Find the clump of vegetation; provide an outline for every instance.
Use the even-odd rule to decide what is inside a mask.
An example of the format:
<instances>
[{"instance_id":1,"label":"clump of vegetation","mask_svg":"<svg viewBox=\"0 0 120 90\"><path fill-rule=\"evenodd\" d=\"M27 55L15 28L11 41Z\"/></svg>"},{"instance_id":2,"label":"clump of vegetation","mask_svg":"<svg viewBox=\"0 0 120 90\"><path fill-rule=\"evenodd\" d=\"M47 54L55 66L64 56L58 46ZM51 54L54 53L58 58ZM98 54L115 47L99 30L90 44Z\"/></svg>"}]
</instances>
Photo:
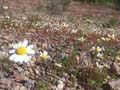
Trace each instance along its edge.
<instances>
[{"instance_id":1,"label":"clump of vegetation","mask_svg":"<svg viewBox=\"0 0 120 90\"><path fill-rule=\"evenodd\" d=\"M91 90L97 90L101 88L105 81L107 77L107 71L105 69L103 74L103 71L100 70L96 68L93 72L89 72L92 73L90 77L88 78L88 82L90 86Z\"/></svg>"},{"instance_id":2,"label":"clump of vegetation","mask_svg":"<svg viewBox=\"0 0 120 90\"><path fill-rule=\"evenodd\" d=\"M46 0L46 6L47 12L49 12L51 14L61 14L62 12L65 8L71 1L72 0Z\"/></svg>"},{"instance_id":3,"label":"clump of vegetation","mask_svg":"<svg viewBox=\"0 0 120 90\"><path fill-rule=\"evenodd\" d=\"M48 90L48 83L45 81L38 81L36 85L36 90Z\"/></svg>"},{"instance_id":4,"label":"clump of vegetation","mask_svg":"<svg viewBox=\"0 0 120 90\"><path fill-rule=\"evenodd\" d=\"M106 4L113 3L114 0L90 0L91 3L98 4Z\"/></svg>"}]
</instances>

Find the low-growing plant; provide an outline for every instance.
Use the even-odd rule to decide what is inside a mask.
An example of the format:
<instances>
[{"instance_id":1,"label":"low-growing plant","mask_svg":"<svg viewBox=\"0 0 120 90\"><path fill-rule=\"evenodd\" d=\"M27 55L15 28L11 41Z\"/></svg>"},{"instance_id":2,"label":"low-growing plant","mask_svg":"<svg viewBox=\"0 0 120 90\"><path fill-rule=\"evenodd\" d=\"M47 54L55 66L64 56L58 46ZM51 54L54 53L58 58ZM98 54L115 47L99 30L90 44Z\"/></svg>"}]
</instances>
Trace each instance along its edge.
<instances>
[{"instance_id":1,"label":"low-growing plant","mask_svg":"<svg viewBox=\"0 0 120 90\"><path fill-rule=\"evenodd\" d=\"M92 72L92 73L90 77L88 78L88 82L91 88L91 90L99 90L102 86L107 76L107 71L105 70L102 71L97 68ZM104 72L104 73L103 74L103 72Z\"/></svg>"},{"instance_id":2,"label":"low-growing plant","mask_svg":"<svg viewBox=\"0 0 120 90\"><path fill-rule=\"evenodd\" d=\"M114 0L92 0L89 2L96 4L104 4L113 3Z\"/></svg>"},{"instance_id":3,"label":"low-growing plant","mask_svg":"<svg viewBox=\"0 0 120 90\"><path fill-rule=\"evenodd\" d=\"M46 0L46 9L48 13L53 14L61 14L62 12L65 8L71 1L72 0Z\"/></svg>"},{"instance_id":4,"label":"low-growing plant","mask_svg":"<svg viewBox=\"0 0 120 90\"><path fill-rule=\"evenodd\" d=\"M37 81L36 88L36 90L48 90L48 83L45 81Z\"/></svg>"}]
</instances>

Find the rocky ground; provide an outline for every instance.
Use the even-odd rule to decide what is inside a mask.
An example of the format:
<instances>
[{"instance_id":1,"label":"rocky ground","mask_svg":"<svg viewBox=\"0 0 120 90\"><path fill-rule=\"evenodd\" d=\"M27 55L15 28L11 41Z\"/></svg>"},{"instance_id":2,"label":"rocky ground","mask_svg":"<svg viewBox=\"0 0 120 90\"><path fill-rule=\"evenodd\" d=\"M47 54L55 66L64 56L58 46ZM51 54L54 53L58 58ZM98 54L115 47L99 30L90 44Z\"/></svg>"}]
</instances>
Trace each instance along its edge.
<instances>
[{"instance_id":1,"label":"rocky ground","mask_svg":"<svg viewBox=\"0 0 120 90\"><path fill-rule=\"evenodd\" d=\"M44 7L44 2L41 0L19 0L21 1L15 0L1 0L0 3L0 56L0 90L119 90L120 74L120 41L119 30L120 32L120 19L119 15L120 11L113 9L115 8L110 8L106 6L97 6L86 4L81 4L78 2L73 2L64 10L66 11L59 15L51 15L42 11L45 9L40 10L43 5ZM9 60L10 53L8 53L11 48L12 43L15 43L26 39L30 42L29 43L34 45L34 49L36 50L36 54L32 58L32 60L28 63L24 63L22 64L13 62ZM48 60L43 60L40 56L38 52L42 50L47 51L50 57Z\"/></svg>"}]
</instances>

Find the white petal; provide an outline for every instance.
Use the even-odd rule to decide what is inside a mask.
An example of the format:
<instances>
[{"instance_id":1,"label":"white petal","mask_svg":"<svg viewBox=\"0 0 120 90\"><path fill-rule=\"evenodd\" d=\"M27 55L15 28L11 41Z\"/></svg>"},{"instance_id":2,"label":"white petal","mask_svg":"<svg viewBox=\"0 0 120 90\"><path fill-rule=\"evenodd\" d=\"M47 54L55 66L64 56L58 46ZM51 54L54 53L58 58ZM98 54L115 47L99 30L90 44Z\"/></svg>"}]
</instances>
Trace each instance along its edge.
<instances>
[{"instance_id":1,"label":"white petal","mask_svg":"<svg viewBox=\"0 0 120 90\"><path fill-rule=\"evenodd\" d=\"M29 49L27 49L27 54L35 54L35 50Z\"/></svg>"},{"instance_id":2,"label":"white petal","mask_svg":"<svg viewBox=\"0 0 120 90\"><path fill-rule=\"evenodd\" d=\"M17 62L23 63L25 58L25 56L23 55L19 55L19 60L18 58L19 61Z\"/></svg>"},{"instance_id":3,"label":"white petal","mask_svg":"<svg viewBox=\"0 0 120 90\"><path fill-rule=\"evenodd\" d=\"M22 63L25 62L25 63L29 61L30 59L31 61L31 56L29 56L25 54L26 55L19 55L20 60L19 58L18 61L18 62Z\"/></svg>"},{"instance_id":4,"label":"white petal","mask_svg":"<svg viewBox=\"0 0 120 90\"><path fill-rule=\"evenodd\" d=\"M47 55L49 53L46 51L44 51L43 54Z\"/></svg>"},{"instance_id":5,"label":"white petal","mask_svg":"<svg viewBox=\"0 0 120 90\"><path fill-rule=\"evenodd\" d=\"M33 45L29 45L28 47L27 45L27 49L32 49L33 47Z\"/></svg>"},{"instance_id":6,"label":"white petal","mask_svg":"<svg viewBox=\"0 0 120 90\"><path fill-rule=\"evenodd\" d=\"M28 40L24 40L24 43L23 41L22 46L26 47L28 44Z\"/></svg>"},{"instance_id":7,"label":"white petal","mask_svg":"<svg viewBox=\"0 0 120 90\"><path fill-rule=\"evenodd\" d=\"M22 46L22 42L20 41L18 44L17 48L21 46Z\"/></svg>"},{"instance_id":8,"label":"white petal","mask_svg":"<svg viewBox=\"0 0 120 90\"><path fill-rule=\"evenodd\" d=\"M26 55L24 59L25 64L26 63L30 60L31 60L31 56Z\"/></svg>"},{"instance_id":9,"label":"white petal","mask_svg":"<svg viewBox=\"0 0 120 90\"><path fill-rule=\"evenodd\" d=\"M40 55L44 54L47 55L49 53L46 51L41 52L40 50Z\"/></svg>"},{"instance_id":10,"label":"white petal","mask_svg":"<svg viewBox=\"0 0 120 90\"><path fill-rule=\"evenodd\" d=\"M26 55L20 55L14 54L12 55L8 58L12 61L16 62L17 64L17 62L21 63L25 62L25 63L29 61L30 59L31 61L31 56L29 56L25 54Z\"/></svg>"},{"instance_id":11,"label":"white petal","mask_svg":"<svg viewBox=\"0 0 120 90\"><path fill-rule=\"evenodd\" d=\"M16 62L20 62L22 58L21 57L21 56L16 54L16 55L13 61Z\"/></svg>"},{"instance_id":12,"label":"white petal","mask_svg":"<svg viewBox=\"0 0 120 90\"><path fill-rule=\"evenodd\" d=\"M13 48L17 49L18 47L22 46L22 42L21 41L17 44L13 44Z\"/></svg>"},{"instance_id":13,"label":"white petal","mask_svg":"<svg viewBox=\"0 0 120 90\"><path fill-rule=\"evenodd\" d=\"M17 54L14 54L12 55L8 58L12 61L13 61L16 55Z\"/></svg>"},{"instance_id":14,"label":"white petal","mask_svg":"<svg viewBox=\"0 0 120 90\"><path fill-rule=\"evenodd\" d=\"M50 56L47 56L47 59L50 59Z\"/></svg>"},{"instance_id":15,"label":"white petal","mask_svg":"<svg viewBox=\"0 0 120 90\"><path fill-rule=\"evenodd\" d=\"M15 49L11 50L9 52L10 54L15 53Z\"/></svg>"},{"instance_id":16,"label":"white petal","mask_svg":"<svg viewBox=\"0 0 120 90\"><path fill-rule=\"evenodd\" d=\"M13 44L13 48L16 49L18 48L18 44Z\"/></svg>"},{"instance_id":17,"label":"white petal","mask_svg":"<svg viewBox=\"0 0 120 90\"><path fill-rule=\"evenodd\" d=\"M41 57L42 53L40 50L40 55Z\"/></svg>"},{"instance_id":18,"label":"white petal","mask_svg":"<svg viewBox=\"0 0 120 90\"><path fill-rule=\"evenodd\" d=\"M63 90L64 86L64 82L62 80L58 80L58 85L57 86L58 90Z\"/></svg>"},{"instance_id":19,"label":"white petal","mask_svg":"<svg viewBox=\"0 0 120 90\"><path fill-rule=\"evenodd\" d=\"M29 61L31 58L31 56L29 56L25 54L26 55L18 55L19 59L17 59L19 63L21 63L25 62L25 63Z\"/></svg>"}]
</instances>

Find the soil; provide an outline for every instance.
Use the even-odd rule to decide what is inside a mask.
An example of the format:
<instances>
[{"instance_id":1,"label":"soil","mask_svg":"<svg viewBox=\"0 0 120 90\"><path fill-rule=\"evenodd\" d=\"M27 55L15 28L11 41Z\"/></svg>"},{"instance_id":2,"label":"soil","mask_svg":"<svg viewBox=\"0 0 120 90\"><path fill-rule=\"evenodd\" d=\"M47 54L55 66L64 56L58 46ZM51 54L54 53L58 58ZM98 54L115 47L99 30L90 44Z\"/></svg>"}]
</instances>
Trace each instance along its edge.
<instances>
[{"instance_id":1,"label":"soil","mask_svg":"<svg viewBox=\"0 0 120 90\"><path fill-rule=\"evenodd\" d=\"M8 52L9 48L10 48L9 44L15 42L16 42L25 38L29 40L31 44L32 43L36 45L36 46L37 54L41 49L42 45L44 50L48 45L48 50L50 53L51 58L56 61L58 58L67 56L71 56L75 45L77 46L76 39L81 37L79 35L84 32L79 31L81 30L92 31L96 30L96 32L102 32L103 36L105 36L106 37L102 30L106 31L110 33L109 30L111 30L113 35L113 31L119 32L120 31L120 27L118 23L116 23L120 18L120 11L112 7L101 5L91 5L87 3L73 2L72 2L65 8L65 12L63 12L63 15L58 15L57 17L53 17L47 14L43 14L37 9L41 9L45 7L45 0L0 0L0 32L0 46L1 44L0 50L3 51ZM3 59L0 60L1 66L0 64L0 89L2 90L35 90L35 82L34 78L40 79L44 79L41 77L45 77L45 80L49 78L49 82L52 82L56 76L53 75L54 70L53 67L55 62L51 62L50 60L46 66L45 62L41 62L36 59L40 59L38 53L36 56L32 58L35 59L37 63L34 63L32 67L35 67L35 69L27 67L26 64L24 65L8 62L8 59L5 60ZM80 64L87 67L89 67L90 59L87 54L87 52L83 52L78 56L77 57L78 67L81 59L86 65ZM87 34L84 35L87 37L85 42L87 43L85 47L84 44L80 44L84 51L86 51L89 49L86 49L88 43L90 43L92 39L94 42L98 42L95 39L100 36L97 34L90 34L90 36ZM69 78L74 79L76 83L76 77L75 80L70 71L70 75L65 73L63 76L65 77L66 81L66 86L72 86L72 82L69 82ZM90 15L99 17L99 15L101 19L95 18L95 20L91 20L91 16L90 18L81 18L82 15ZM65 17L70 17L65 14L65 13L69 13L70 14L72 18L71 22ZM105 19L109 19L109 17L113 17L117 19L116 22L114 19L107 20ZM83 86L87 88L89 88L87 84L83 82ZM74 58L71 58L70 66L73 64L72 59ZM67 90L76 90L71 88L69 89L64 89ZM49 72L45 72L47 67ZM12 84L12 89L8 89ZM117 49L119 46L119 44L116 44ZM35 78L34 72L37 74ZM83 89L75 89L77 90L85 90ZM5 9L7 5L8 9ZM114 28L114 24L118 24L115 26ZM7 69L3 67L7 67L9 69ZM23 19L23 16L27 16L25 17ZM59 76L61 75L58 72ZM2 89L1 88L2 86L4 88ZM10 18L7 16L11 16ZM22 17L22 19L18 19ZM119 40L115 42L119 42ZM9 81L8 83L5 81ZM52 86L51 84L48 86ZM109 23L110 20L112 21ZM86 60L87 62L83 61ZM73 17L76 16L75 18ZM101 20L100 22L98 21ZM106 30L109 29L108 31ZM82 50L77 50L80 51ZM92 68L92 63L91 66Z\"/></svg>"},{"instance_id":2,"label":"soil","mask_svg":"<svg viewBox=\"0 0 120 90\"><path fill-rule=\"evenodd\" d=\"M97 5L91 5L87 3L82 3L74 1L70 3L71 4L67 6L66 11L71 12L73 14L78 15L85 14L100 15L109 15L107 16L114 15L116 17L120 18L119 13L120 15L120 10L118 10L112 7L115 7L113 6ZM18 0L20 1L16 0L0 0L0 14L3 14L2 10L2 6L7 6L10 8L8 9L11 15L12 14L14 16L27 13L35 13L33 12L37 11L37 9L45 6L45 1L43 0Z\"/></svg>"}]
</instances>

